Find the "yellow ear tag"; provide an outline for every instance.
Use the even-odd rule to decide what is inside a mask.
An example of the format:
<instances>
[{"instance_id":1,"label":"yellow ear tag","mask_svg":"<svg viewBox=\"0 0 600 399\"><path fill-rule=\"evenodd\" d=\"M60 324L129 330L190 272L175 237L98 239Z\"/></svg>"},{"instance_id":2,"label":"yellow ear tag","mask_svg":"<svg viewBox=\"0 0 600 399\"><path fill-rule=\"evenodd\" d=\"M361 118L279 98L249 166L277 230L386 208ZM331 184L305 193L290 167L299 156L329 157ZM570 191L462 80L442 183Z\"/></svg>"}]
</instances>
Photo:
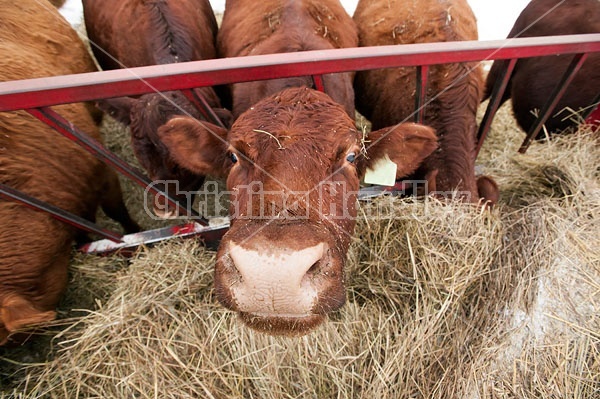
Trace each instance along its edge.
<instances>
[{"instance_id":1,"label":"yellow ear tag","mask_svg":"<svg viewBox=\"0 0 600 399\"><path fill-rule=\"evenodd\" d=\"M397 168L397 164L390 160L390 159L386 153L385 156L376 162L372 170L371 168L367 168L363 181L368 184L391 186L395 186Z\"/></svg>"}]
</instances>

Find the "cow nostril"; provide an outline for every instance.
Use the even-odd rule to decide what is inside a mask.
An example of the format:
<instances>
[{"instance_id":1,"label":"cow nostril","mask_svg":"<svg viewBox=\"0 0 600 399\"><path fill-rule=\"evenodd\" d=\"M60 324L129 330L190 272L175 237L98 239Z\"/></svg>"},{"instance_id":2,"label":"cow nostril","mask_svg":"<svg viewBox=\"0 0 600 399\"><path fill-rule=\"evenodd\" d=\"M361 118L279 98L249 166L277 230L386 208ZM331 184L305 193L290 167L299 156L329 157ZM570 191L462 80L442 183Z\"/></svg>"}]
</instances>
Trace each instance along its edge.
<instances>
[{"instance_id":1,"label":"cow nostril","mask_svg":"<svg viewBox=\"0 0 600 399\"><path fill-rule=\"evenodd\" d=\"M313 276L317 274L321 271L322 267L322 259L320 259L315 262L312 265L307 271L306 274L308 276Z\"/></svg>"},{"instance_id":2,"label":"cow nostril","mask_svg":"<svg viewBox=\"0 0 600 399\"><path fill-rule=\"evenodd\" d=\"M327 275L327 272L330 261L330 252L327 248L322 254L320 258L316 260L306 272L306 276L313 277L319 275Z\"/></svg>"}]
</instances>

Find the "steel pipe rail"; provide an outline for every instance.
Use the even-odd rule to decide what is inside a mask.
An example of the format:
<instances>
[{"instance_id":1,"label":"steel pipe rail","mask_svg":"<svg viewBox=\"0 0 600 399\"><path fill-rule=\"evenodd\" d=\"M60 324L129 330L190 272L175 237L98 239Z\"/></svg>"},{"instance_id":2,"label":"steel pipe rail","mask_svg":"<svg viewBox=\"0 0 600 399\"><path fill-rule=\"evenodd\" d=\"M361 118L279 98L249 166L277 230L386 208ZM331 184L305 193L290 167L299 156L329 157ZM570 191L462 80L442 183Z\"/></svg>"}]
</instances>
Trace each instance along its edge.
<instances>
[{"instance_id":1,"label":"steel pipe rail","mask_svg":"<svg viewBox=\"0 0 600 399\"><path fill-rule=\"evenodd\" d=\"M0 198L15 202L21 205L37 211L45 212L54 218L62 222L84 231L97 234L110 241L116 243L123 243L123 235L118 233L101 227L77 215L71 213L48 203L39 200L26 194L12 188L4 184L0 183Z\"/></svg>"},{"instance_id":2,"label":"steel pipe rail","mask_svg":"<svg viewBox=\"0 0 600 399\"><path fill-rule=\"evenodd\" d=\"M177 200L155 186L150 179L141 172L124 161L115 154L108 150L99 142L81 131L71 123L47 106L39 109L31 109L25 110L30 114L53 128L59 133L68 139L74 142L98 159L111 167L141 187L146 189L157 196L159 194L164 196L168 204L176 208L184 215L196 218L196 221L204 225L208 225L208 221L199 215L194 211L179 204Z\"/></svg>"},{"instance_id":3,"label":"steel pipe rail","mask_svg":"<svg viewBox=\"0 0 600 399\"><path fill-rule=\"evenodd\" d=\"M564 94L572 80L583 64L587 57L587 53L581 53L575 55L560 81L553 91L549 98L540 111L540 114L533 125L527 133L526 137L518 151L520 153L525 153L532 141L537 135Z\"/></svg>"},{"instance_id":4,"label":"steel pipe rail","mask_svg":"<svg viewBox=\"0 0 600 399\"><path fill-rule=\"evenodd\" d=\"M313 51L220 59L161 65L5 82L0 83L0 111L45 107L53 105L129 95L138 95L158 91L183 90L198 87L296 76L315 75L393 67L428 65L459 62L521 58L547 55L584 53L600 51L600 34L555 36L488 41L473 41L396 45Z\"/></svg>"}]
</instances>

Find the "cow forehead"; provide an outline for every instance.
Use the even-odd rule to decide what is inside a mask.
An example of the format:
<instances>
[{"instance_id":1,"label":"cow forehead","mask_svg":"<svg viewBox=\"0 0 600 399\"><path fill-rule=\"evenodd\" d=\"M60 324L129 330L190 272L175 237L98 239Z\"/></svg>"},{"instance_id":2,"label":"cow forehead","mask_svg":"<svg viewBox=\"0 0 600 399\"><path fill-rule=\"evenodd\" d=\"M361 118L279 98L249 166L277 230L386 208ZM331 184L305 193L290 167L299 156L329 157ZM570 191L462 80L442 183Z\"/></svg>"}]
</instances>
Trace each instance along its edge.
<instances>
[{"instance_id":1,"label":"cow forehead","mask_svg":"<svg viewBox=\"0 0 600 399\"><path fill-rule=\"evenodd\" d=\"M347 131L343 134L315 134L309 130L290 129L284 129L273 135L261 132L254 132L250 140L235 148L240 150L247 159L253 163L255 172L263 171L259 175L253 174L254 177L262 176L261 180L270 176L277 181L286 181L285 185L299 190L307 184L314 185L317 181L326 180L340 160L344 157L346 152L358 149L356 135Z\"/></svg>"},{"instance_id":2,"label":"cow forehead","mask_svg":"<svg viewBox=\"0 0 600 399\"><path fill-rule=\"evenodd\" d=\"M291 151L331 153L336 154L340 147L348 148L356 144L360 137L356 129L354 121L349 117L343 108L324 94L305 88L285 90L282 94L260 102L240 116L233 125L229 134L228 139L232 147L240 151L248 152L255 151L257 156L271 151L286 152Z\"/></svg>"},{"instance_id":3,"label":"cow forehead","mask_svg":"<svg viewBox=\"0 0 600 399\"><path fill-rule=\"evenodd\" d=\"M254 148L259 158L263 153L273 151L285 155L296 152L317 152L335 155L340 148L345 149L357 144L359 139L357 131L351 127L341 126L325 126L320 124L280 125L269 123L265 124L259 123L254 129L232 130L228 140L234 149L244 152L249 152Z\"/></svg>"}]
</instances>

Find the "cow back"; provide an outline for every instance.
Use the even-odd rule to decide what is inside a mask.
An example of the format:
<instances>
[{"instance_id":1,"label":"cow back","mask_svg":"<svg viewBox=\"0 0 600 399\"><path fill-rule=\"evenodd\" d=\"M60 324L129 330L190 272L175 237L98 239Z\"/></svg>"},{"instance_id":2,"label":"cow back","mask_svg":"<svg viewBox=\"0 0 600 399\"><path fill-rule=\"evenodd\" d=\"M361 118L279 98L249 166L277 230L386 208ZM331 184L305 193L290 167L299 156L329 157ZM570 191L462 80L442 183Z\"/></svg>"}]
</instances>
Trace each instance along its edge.
<instances>
[{"instance_id":1,"label":"cow back","mask_svg":"<svg viewBox=\"0 0 600 399\"><path fill-rule=\"evenodd\" d=\"M477 29L475 16L465 0L439 2L438 0L412 1L385 0L387 1L360 1L353 16L359 31L360 46L371 46L477 40ZM374 130L413 118L415 100L416 74L414 67L358 72L355 83L358 110L371 120ZM428 104L426 120L429 125L435 122L437 112L432 108L442 105L440 95L450 98L454 98L454 93L445 95L457 85L460 91L467 89L467 100L471 109L476 107L475 102L479 100L482 83L481 70L474 64L443 64L431 66L427 95L434 103ZM464 82L457 84L456 79L464 75L468 76L470 87ZM452 103L457 102L455 97Z\"/></svg>"},{"instance_id":2,"label":"cow back","mask_svg":"<svg viewBox=\"0 0 600 399\"><path fill-rule=\"evenodd\" d=\"M600 33L600 2L596 0L532 0L518 17L507 38ZM517 61L502 102L512 97L513 111L518 124L525 131L529 131L535 122L539 113L566 71L574 56L566 55L524 58ZM585 61L556 105L555 110L545 123L545 130L551 133L557 133L576 126L581 119L573 114L589 108L600 91L600 53L591 53ZM485 99L490 96L502 69L506 66L507 61L499 60L494 62L486 80ZM545 133L541 132L537 138L545 138Z\"/></svg>"},{"instance_id":3,"label":"cow back","mask_svg":"<svg viewBox=\"0 0 600 399\"><path fill-rule=\"evenodd\" d=\"M249 0L229 0L226 4L225 12L217 40L217 49L220 57L234 57L353 47L358 45L356 28L352 20L338 0L305 0L297 1L271 0L260 2ZM314 86L311 76L302 77L234 84L232 89L233 105L233 113L235 118L261 99L289 87ZM324 75L325 92L337 102L343 105L349 115L354 115L354 95L352 85L353 73Z\"/></svg>"},{"instance_id":4,"label":"cow back","mask_svg":"<svg viewBox=\"0 0 600 399\"><path fill-rule=\"evenodd\" d=\"M263 48L270 46L268 51L281 52L285 47L304 46L300 50L314 50L319 49L355 47L357 40L354 25L350 17L338 0L327 0L323 1L311 0L292 1L278 0L270 0L258 2L250 0L228 0L218 37L218 49L221 57L235 57L269 53ZM289 43L277 43L277 36L273 33L287 31L292 38Z\"/></svg>"},{"instance_id":5,"label":"cow back","mask_svg":"<svg viewBox=\"0 0 600 399\"><path fill-rule=\"evenodd\" d=\"M566 35L596 33L600 33L600 3L596 0L531 0L530 2L518 17L507 38L522 37L533 37L559 35Z\"/></svg>"},{"instance_id":6,"label":"cow back","mask_svg":"<svg viewBox=\"0 0 600 399\"><path fill-rule=\"evenodd\" d=\"M103 69L115 69L127 67L135 67L215 58L215 47L214 43L217 32L217 22L208 0L181 0L176 2L137 0L83 0L84 18L89 39L96 58Z\"/></svg>"}]
</instances>

